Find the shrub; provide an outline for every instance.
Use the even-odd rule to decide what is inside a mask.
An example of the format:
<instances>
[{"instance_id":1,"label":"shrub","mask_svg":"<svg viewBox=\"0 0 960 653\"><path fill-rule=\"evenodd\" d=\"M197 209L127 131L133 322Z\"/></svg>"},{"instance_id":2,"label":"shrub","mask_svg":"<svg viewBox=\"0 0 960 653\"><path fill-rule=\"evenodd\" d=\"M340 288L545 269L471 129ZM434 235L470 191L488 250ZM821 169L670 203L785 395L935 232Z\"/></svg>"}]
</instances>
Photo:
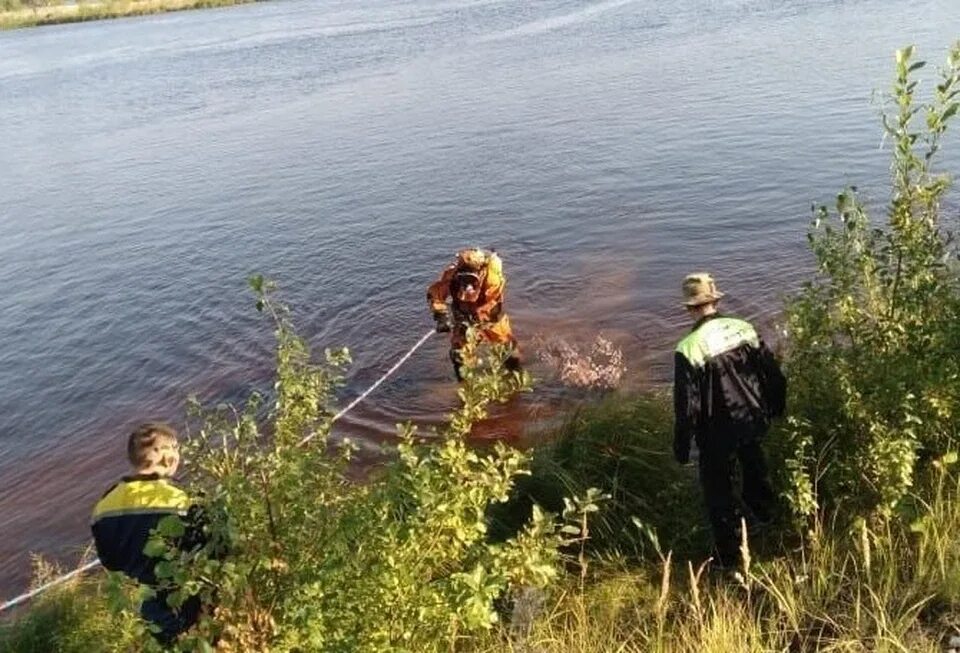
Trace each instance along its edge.
<instances>
[{"instance_id":1,"label":"shrub","mask_svg":"<svg viewBox=\"0 0 960 653\"><path fill-rule=\"evenodd\" d=\"M791 342L788 371L791 380L793 414L785 433L786 493L797 515L811 515L819 506L846 504L850 514L889 514L912 487L918 465L955 446L960 412L960 328L960 293L951 237L941 225L940 206L950 180L932 170L947 125L957 112L960 93L960 43L952 48L931 103L917 104L918 84L913 78L924 62L914 62L912 46L896 53L895 114L884 117L885 130L893 145L893 192L884 226L875 225L853 187L841 193L832 212L824 206L817 208L810 243L819 272L786 307ZM922 116L926 128L915 125Z\"/></svg>"},{"instance_id":2,"label":"shrub","mask_svg":"<svg viewBox=\"0 0 960 653\"><path fill-rule=\"evenodd\" d=\"M353 449L349 441L331 441L332 392L339 384L349 353L327 351L323 364L312 362L307 344L292 329L286 310L271 299L270 285L259 278L251 281L258 294L258 308L273 317L277 340L277 375L272 396L253 395L242 411L226 407L197 411L199 427L192 435L186 456L195 493L203 497L212 544L194 555L180 555L164 541L182 532L176 520L164 524L150 546L165 558L157 567L158 575L180 587L173 602L198 592L218 608L181 647L193 650L218 637L220 651L447 651L465 634L489 628L499 619L494 601L521 586L544 586L558 575L559 547L580 529L569 523L562 532L553 517L534 506L515 535L503 542L488 541L486 512L490 504L506 500L517 478L529 472L529 456L502 443L484 452L471 450L464 441L475 421L485 418L490 402L503 401L528 386L526 376L502 372L502 352L490 352L466 378L459 391L461 405L442 430L424 438L412 424L399 427L397 459L358 484L347 479L347 465ZM576 524L591 505L579 503L567 516ZM226 542L231 554L221 561L211 553Z\"/></svg>"}]
</instances>

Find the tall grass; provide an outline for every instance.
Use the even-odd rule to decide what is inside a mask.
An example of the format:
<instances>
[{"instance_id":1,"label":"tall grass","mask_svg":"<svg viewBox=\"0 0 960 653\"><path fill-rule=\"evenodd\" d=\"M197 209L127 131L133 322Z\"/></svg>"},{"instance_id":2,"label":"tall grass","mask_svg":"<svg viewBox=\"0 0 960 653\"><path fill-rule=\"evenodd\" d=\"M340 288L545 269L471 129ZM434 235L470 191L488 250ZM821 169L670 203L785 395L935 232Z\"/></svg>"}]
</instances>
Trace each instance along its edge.
<instances>
[{"instance_id":1,"label":"tall grass","mask_svg":"<svg viewBox=\"0 0 960 653\"><path fill-rule=\"evenodd\" d=\"M804 539L768 538L764 545L777 556L751 551L749 565L735 577L716 575L703 563L702 536L690 538L681 553L666 552L665 541L684 542L681 532L662 531L662 557L647 546L638 560L630 546L636 542L636 528L626 516L649 505L633 501L635 482L646 482L647 463L659 461L661 473L683 475L662 459L664 422L649 431L637 426L637 415L657 415L657 399L619 399L581 410L561 430L552 462L542 451L534 481L537 488L550 487L550 468L562 471L555 477L577 488L586 476L604 474L608 460L573 454L581 449L633 451L638 460L624 465L638 475L613 474L620 482L605 487L620 493L605 506L606 521L597 520L592 531L599 539L581 565L571 551L570 574L543 599L542 609L526 624L508 622L482 636L463 640L459 650L475 653L513 652L520 653L714 653L784 651L887 652L932 653L960 626L960 482L950 455L939 461L918 486L898 518L870 524L860 519L853 529L822 519ZM0 629L0 651L82 653L144 650L142 631L131 611L117 614L109 607L109 586L92 579L45 596L18 620ZM700 522L699 495L683 477L674 515L656 505L646 514L649 523L672 528ZM622 546L614 546L618 528L622 528ZM617 549L632 554L617 558Z\"/></svg>"},{"instance_id":2,"label":"tall grass","mask_svg":"<svg viewBox=\"0 0 960 653\"><path fill-rule=\"evenodd\" d=\"M892 652L915 653L942 651L944 642L960 627L960 539L960 478L942 465L933 480L914 498L920 508L918 521L893 520L872 527L861 521L853 532L825 524L797 550L763 562L752 561L734 577L717 576L689 561L678 563L669 555L658 563L618 568L601 565L590 572L590 582L582 587L572 579L552 596L539 618L523 634L496 631L469 649L475 653L501 651L552 653L604 653L639 652L712 653L784 651Z\"/></svg>"},{"instance_id":3,"label":"tall grass","mask_svg":"<svg viewBox=\"0 0 960 653\"><path fill-rule=\"evenodd\" d=\"M10 621L0 625L0 650L4 653L116 653L140 649L143 630L132 611L134 590L130 585L116 583L101 576L92 576L85 579L79 578L48 591L37 598ZM34 583L39 585L60 575L62 569L37 559L34 568ZM129 605L131 609L118 611L113 607L121 603Z\"/></svg>"},{"instance_id":4,"label":"tall grass","mask_svg":"<svg viewBox=\"0 0 960 653\"><path fill-rule=\"evenodd\" d=\"M588 550L600 556L655 557L658 550L672 550L682 555L698 553L706 548L706 534L694 467L682 468L674 463L672 456L672 409L665 395L657 393L635 397L611 396L598 403L577 408L558 429L537 446L530 476L519 480L512 501L493 512L501 527L528 513L531 504L536 503L554 512L562 510L564 497L583 495L588 488L597 488L608 496L602 511L591 520Z\"/></svg>"}]
</instances>

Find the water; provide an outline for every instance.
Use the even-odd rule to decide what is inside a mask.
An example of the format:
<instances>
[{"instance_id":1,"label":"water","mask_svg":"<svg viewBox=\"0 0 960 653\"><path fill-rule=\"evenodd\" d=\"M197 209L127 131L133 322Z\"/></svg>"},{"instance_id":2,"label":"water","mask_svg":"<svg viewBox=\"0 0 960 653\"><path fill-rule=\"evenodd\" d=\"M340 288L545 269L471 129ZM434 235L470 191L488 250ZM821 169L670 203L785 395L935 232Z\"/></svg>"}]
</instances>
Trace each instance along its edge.
<instances>
[{"instance_id":1,"label":"water","mask_svg":"<svg viewBox=\"0 0 960 653\"><path fill-rule=\"evenodd\" d=\"M0 33L0 597L14 595L25 581L28 549L71 559L86 539L88 510L109 482L124 472L123 439L133 425L146 417L181 422L184 397L235 398L270 379L270 329L253 310L244 277L256 271L278 280L300 326L317 346L350 345L356 358L344 397L360 392L430 325L423 290L460 246L497 246L510 279L508 306L521 339L550 338L585 344L602 332L624 350L632 385L669 380L671 346L686 325L676 306L679 279L694 268L714 270L734 310L769 327L781 295L794 288L810 267L803 240L811 201L828 200L844 183L858 183L878 203L884 200L888 154L882 151L871 91L889 85L892 50L912 41L938 63L960 27L960 6L953 0L676 0L539 0L285 0L268 4ZM454 401L444 344L437 338L340 428L375 442L406 418L433 424ZM526 416L559 392L547 379L543 396L518 409Z\"/></svg>"}]
</instances>

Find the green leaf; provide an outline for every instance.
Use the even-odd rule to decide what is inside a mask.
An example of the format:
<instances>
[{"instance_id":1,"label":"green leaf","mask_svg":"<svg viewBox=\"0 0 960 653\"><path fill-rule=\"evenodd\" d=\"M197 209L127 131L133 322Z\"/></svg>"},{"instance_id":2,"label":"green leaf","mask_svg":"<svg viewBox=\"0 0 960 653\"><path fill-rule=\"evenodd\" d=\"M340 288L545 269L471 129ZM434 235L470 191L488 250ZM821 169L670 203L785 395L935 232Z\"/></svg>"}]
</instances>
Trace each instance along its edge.
<instances>
[{"instance_id":1,"label":"green leaf","mask_svg":"<svg viewBox=\"0 0 960 653\"><path fill-rule=\"evenodd\" d=\"M182 537L185 533L185 527L180 517L175 515L171 515L163 518L158 522L156 530L159 535L166 538L177 538Z\"/></svg>"},{"instance_id":2,"label":"green leaf","mask_svg":"<svg viewBox=\"0 0 960 653\"><path fill-rule=\"evenodd\" d=\"M173 577L175 570L173 564L169 561L165 560L161 560L154 566L154 573L158 579L167 579Z\"/></svg>"},{"instance_id":3,"label":"green leaf","mask_svg":"<svg viewBox=\"0 0 960 653\"><path fill-rule=\"evenodd\" d=\"M147 556L153 558L162 556L167 552L168 548L167 544L161 540L156 538L150 538L144 546L143 553Z\"/></svg>"},{"instance_id":4,"label":"green leaf","mask_svg":"<svg viewBox=\"0 0 960 653\"><path fill-rule=\"evenodd\" d=\"M900 49L895 52L895 59L897 64L900 65L904 64L907 61L913 56L915 49L915 45L911 45L904 48Z\"/></svg>"}]
</instances>

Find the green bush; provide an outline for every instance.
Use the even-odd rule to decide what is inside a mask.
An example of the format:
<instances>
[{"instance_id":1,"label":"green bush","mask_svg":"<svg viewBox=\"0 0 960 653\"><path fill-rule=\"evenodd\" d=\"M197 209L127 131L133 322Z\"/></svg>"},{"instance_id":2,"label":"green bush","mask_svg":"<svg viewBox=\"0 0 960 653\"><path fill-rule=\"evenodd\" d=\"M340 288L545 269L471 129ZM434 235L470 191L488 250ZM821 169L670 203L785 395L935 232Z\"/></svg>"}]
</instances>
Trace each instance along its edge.
<instances>
[{"instance_id":1,"label":"green bush","mask_svg":"<svg viewBox=\"0 0 960 653\"><path fill-rule=\"evenodd\" d=\"M893 93L896 114L883 117L887 135L893 145L893 190L885 225L875 225L853 187L839 194L833 213L824 206L817 208L810 243L818 265L818 274L786 307L791 342L788 370L792 388L792 417L785 431L785 490L797 515L811 515L818 508L843 503L849 515L870 513L889 514L912 487L918 466L956 446L960 413L960 284L951 238L941 225L940 206L950 180L932 169L947 124L957 111L960 92L960 43L952 49L931 103L917 104L918 82L912 78L924 62L913 62L913 47L896 52L897 75Z\"/></svg>"},{"instance_id":2,"label":"green bush","mask_svg":"<svg viewBox=\"0 0 960 653\"><path fill-rule=\"evenodd\" d=\"M489 403L504 400L527 387L526 376L502 372L502 352L490 352L459 388L461 404L443 429L424 438L413 425L400 426L396 460L358 484L348 479L347 465L353 450L349 442L330 442L332 390L339 385L348 352L327 352L324 364L313 364L306 342L294 332L284 308L271 301L268 284L259 278L251 281L259 295L258 308L272 316L277 336L277 376L271 399L255 395L240 412L226 406L198 412L199 428L191 436L185 457L195 493L204 498L213 544L194 556L183 556L165 545L164 538L177 536L181 529L175 521L164 524L150 548L166 558L157 567L158 576L182 588L174 602L198 592L218 607L194 636L182 642L184 650L200 649L217 636L223 651L448 651L462 636L491 627L499 618L494 601L523 586L545 586L559 575L559 547L578 532L582 515L593 507L579 503L566 513L570 523L563 527L536 506L527 513L518 532L505 541L488 541L486 512L491 504L506 500L517 478L529 472L529 456L502 443L482 453L469 448L464 440L475 422L486 417ZM227 542L231 552L222 562L209 552Z\"/></svg>"}]
</instances>

